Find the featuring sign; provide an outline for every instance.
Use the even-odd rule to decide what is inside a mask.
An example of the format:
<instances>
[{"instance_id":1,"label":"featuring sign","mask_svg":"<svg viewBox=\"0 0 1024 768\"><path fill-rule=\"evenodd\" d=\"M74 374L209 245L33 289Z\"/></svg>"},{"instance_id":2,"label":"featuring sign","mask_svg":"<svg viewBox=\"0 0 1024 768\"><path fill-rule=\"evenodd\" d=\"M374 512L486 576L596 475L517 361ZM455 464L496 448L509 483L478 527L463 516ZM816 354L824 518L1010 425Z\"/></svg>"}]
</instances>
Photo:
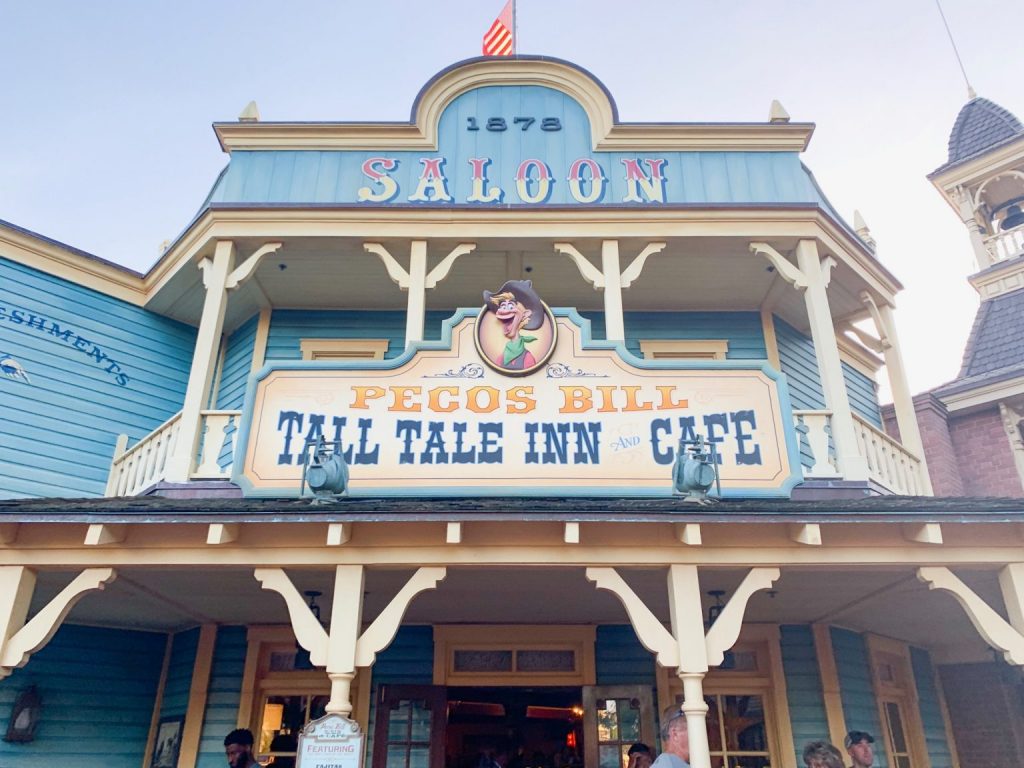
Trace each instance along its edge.
<instances>
[{"instance_id":1,"label":"featuring sign","mask_svg":"<svg viewBox=\"0 0 1024 768\"><path fill-rule=\"evenodd\" d=\"M303 362L266 366L248 391L234 478L248 496L282 497L299 495L304 447L309 440L340 440L349 469L351 495L671 495L672 467L679 441L701 435L716 444L723 496L784 496L800 478L799 454L784 379L764 362L645 360L632 357L619 343L589 340L589 323L569 308L545 311L558 328L550 358L529 371L503 370L486 351L478 349L478 322L501 322L494 312L465 309L446 322L443 342L423 342L400 358L385 361Z\"/></svg>"},{"instance_id":2,"label":"featuring sign","mask_svg":"<svg viewBox=\"0 0 1024 768\"><path fill-rule=\"evenodd\" d=\"M356 722L336 714L329 714L321 718L310 722L301 732L298 737L296 768L361 768L363 760L364 738Z\"/></svg>"}]
</instances>

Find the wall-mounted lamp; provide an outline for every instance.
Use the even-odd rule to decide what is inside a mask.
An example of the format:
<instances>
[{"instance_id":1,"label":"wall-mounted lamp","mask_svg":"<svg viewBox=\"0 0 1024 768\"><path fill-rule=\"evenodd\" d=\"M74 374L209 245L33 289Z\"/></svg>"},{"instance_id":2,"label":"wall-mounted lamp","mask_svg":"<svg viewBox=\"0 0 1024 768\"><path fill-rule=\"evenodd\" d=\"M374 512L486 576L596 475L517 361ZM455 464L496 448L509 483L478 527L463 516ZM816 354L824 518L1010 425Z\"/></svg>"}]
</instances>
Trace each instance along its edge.
<instances>
[{"instance_id":1,"label":"wall-mounted lamp","mask_svg":"<svg viewBox=\"0 0 1024 768\"><path fill-rule=\"evenodd\" d=\"M41 698L35 686L32 685L21 691L14 703L6 735L4 737L4 741L21 743L33 741L35 730L41 714Z\"/></svg>"}]
</instances>

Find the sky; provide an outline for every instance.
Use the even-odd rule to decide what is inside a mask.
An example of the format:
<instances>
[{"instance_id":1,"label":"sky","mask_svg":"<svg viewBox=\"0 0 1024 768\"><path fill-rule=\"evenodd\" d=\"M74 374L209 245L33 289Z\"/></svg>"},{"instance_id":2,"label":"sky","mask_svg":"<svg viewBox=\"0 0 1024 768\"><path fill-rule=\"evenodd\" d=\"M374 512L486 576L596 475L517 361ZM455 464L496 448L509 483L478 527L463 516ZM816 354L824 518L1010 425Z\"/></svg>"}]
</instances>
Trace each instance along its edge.
<instances>
[{"instance_id":1,"label":"sky","mask_svg":"<svg viewBox=\"0 0 1024 768\"><path fill-rule=\"evenodd\" d=\"M256 99L263 120L407 120L415 94L434 73L457 61L480 54L480 38L502 7L503 0L345 0L284 3L261 0L98 0L94 2L0 2L0 70L5 74L0 110L0 218L141 272L154 265L164 241L173 240L194 215L226 161L210 126L213 121L235 120L248 101ZM613 94L623 121L766 121L772 98L780 100L794 120L818 125L804 159L839 212L850 222L859 209L878 244L878 258L906 287L897 299L897 325L913 393L955 378L979 298L965 279L978 268L964 227L925 176L946 160L948 134L968 95L934 0L812 0L705 2L694 0L518 0L519 53L565 58L593 72ZM1024 53L997 30L1019 26L1021 0L942 0L973 87L979 93L1024 118L1024 94L1017 77Z\"/></svg>"}]
</instances>

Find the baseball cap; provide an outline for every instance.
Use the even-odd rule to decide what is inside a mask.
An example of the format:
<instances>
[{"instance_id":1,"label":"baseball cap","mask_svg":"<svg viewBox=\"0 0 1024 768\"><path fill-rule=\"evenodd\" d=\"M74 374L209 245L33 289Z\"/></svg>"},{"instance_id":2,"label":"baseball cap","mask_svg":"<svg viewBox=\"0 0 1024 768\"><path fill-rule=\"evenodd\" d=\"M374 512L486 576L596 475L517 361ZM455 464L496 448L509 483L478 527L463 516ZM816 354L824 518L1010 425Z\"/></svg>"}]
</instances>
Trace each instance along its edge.
<instances>
[{"instance_id":1,"label":"baseball cap","mask_svg":"<svg viewBox=\"0 0 1024 768\"><path fill-rule=\"evenodd\" d=\"M869 743L874 743L875 739L869 732L856 730L849 731L844 740L844 745L848 750L850 747L863 741L867 741Z\"/></svg>"}]
</instances>

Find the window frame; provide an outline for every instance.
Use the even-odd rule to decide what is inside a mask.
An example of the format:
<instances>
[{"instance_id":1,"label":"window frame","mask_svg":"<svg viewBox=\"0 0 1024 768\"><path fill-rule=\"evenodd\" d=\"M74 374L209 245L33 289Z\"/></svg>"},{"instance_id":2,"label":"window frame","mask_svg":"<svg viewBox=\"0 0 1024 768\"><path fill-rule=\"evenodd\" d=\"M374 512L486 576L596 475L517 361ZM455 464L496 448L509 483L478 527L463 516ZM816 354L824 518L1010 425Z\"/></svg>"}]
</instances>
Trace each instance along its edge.
<instances>
[{"instance_id":1,"label":"window frame","mask_svg":"<svg viewBox=\"0 0 1024 768\"><path fill-rule=\"evenodd\" d=\"M725 339L675 339L645 340L641 339L639 343L642 356L645 360L670 359L701 360L726 360L728 355L729 340Z\"/></svg>"},{"instance_id":2,"label":"window frame","mask_svg":"<svg viewBox=\"0 0 1024 768\"><path fill-rule=\"evenodd\" d=\"M384 359L390 343L388 339L315 338L301 338L299 344L303 361L315 361L319 360L328 361L367 359L378 360Z\"/></svg>"}]
</instances>

